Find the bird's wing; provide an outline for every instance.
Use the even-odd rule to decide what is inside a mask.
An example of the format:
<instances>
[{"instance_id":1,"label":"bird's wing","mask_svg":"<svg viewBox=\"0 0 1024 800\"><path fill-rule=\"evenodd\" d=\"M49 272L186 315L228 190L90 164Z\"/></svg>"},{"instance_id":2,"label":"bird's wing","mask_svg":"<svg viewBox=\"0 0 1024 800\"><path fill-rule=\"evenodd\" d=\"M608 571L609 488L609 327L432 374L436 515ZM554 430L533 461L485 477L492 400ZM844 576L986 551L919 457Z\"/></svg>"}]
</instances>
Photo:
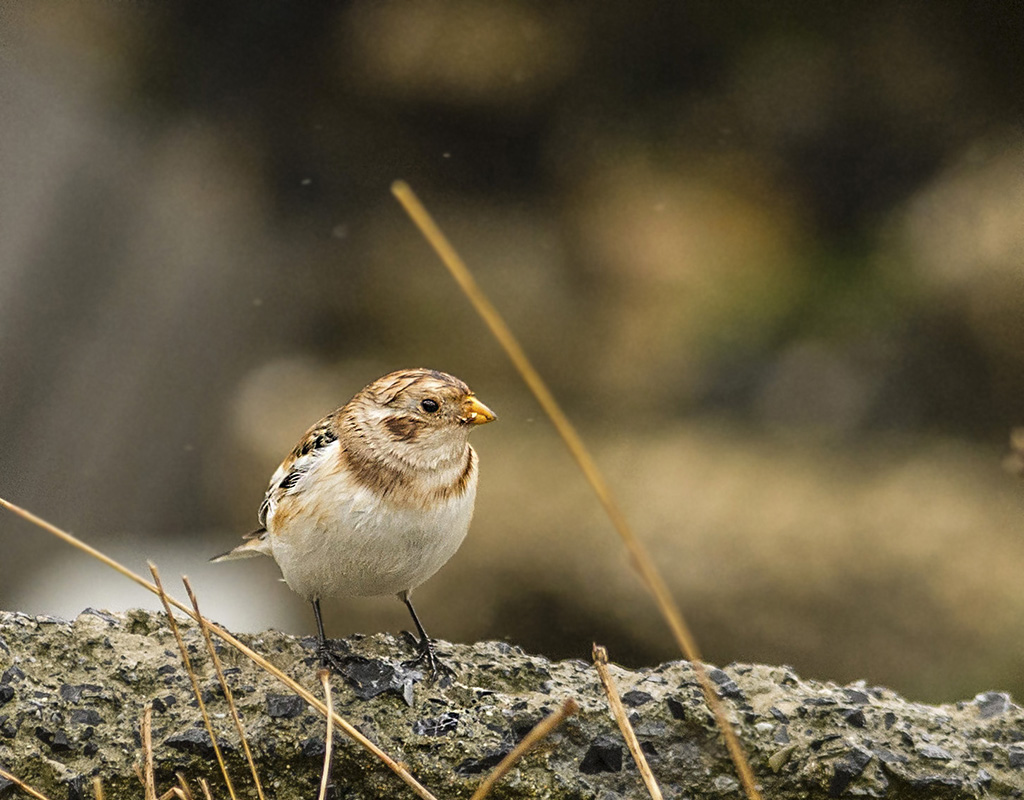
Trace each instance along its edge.
<instances>
[{"instance_id":1,"label":"bird's wing","mask_svg":"<svg viewBox=\"0 0 1024 800\"><path fill-rule=\"evenodd\" d=\"M267 529L268 519L276 505L283 496L295 490L300 481L319 459L323 456L330 445L337 441L338 435L337 427L341 408L321 420L309 429L290 454L279 466L272 476L258 513L261 528L251 536L259 535Z\"/></svg>"}]
</instances>

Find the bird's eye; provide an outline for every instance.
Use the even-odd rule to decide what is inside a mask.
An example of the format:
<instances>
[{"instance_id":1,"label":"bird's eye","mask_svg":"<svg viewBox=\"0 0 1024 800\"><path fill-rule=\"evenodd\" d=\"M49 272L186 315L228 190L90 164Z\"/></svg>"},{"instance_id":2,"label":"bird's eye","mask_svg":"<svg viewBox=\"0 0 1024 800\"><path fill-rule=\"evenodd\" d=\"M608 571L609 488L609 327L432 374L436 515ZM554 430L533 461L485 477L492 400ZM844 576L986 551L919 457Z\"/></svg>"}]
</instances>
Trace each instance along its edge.
<instances>
[{"instance_id":1,"label":"bird's eye","mask_svg":"<svg viewBox=\"0 0 1024 800\"><path fill-rule=\"evenodd\" d=\"M434 413L438 411L439 407L439 403L435 400L431 398L427 398L421 401L421 408L428 413Z\"/></svg>"}]
</instances>

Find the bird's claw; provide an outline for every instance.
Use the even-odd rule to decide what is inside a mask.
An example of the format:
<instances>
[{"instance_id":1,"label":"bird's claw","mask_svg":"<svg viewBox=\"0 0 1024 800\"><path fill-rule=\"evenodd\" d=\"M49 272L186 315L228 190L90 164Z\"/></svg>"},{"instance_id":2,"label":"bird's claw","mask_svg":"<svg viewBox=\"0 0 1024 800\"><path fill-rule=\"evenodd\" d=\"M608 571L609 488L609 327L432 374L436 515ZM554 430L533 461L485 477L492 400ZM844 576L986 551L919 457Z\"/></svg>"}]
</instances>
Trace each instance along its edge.
<instances>
[{"instance_id":1,"label":"bird's claw","mask_svg":"<svg viewBox=\"0 0 1024 800\"><path fill-rule=\"evenodd\" d=\"M425 637L421 640L416 639L413 635L408 632L403 631L403 635L407 641L418 649L419 653L416 658L403 662L403 666L408 668L419 667L425 667L428 676L428 684L436 681L441 688L446 688L452 684L455 676L454 670L448 666L439 658L433 643L429 638Z\"/></svg>"},{"instance_id":2,"label":"bird's claw","mask_svg":"<svg viewBox=\"0 0 1024 800\"><path fill-rule=\"evenodd\" d=\"M344 656L336 651L329 640L325 640L317 644L317 655L321 668L327 669L331 672L336 674L340 673L345 661Z\"/></svg>"}]
</instances>

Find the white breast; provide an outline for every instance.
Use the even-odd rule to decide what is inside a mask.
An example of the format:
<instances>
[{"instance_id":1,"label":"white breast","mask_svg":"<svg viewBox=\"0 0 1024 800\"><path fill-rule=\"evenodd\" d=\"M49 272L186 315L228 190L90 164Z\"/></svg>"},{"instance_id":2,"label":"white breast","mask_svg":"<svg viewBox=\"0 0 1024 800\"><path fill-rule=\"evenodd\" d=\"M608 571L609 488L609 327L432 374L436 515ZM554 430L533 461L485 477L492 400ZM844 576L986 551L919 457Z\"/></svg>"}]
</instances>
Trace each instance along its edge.
<instances>
[{"instance_id":1,"label":"white breast","mask_svg":"<svg viewBox=\"0 0 1024 800\"><path fill-rule=\"evenodd\" d=\"M361 485L355 485L345 472L335 469L334 453L326 453L295 488L296 492L282 498L267 516L269 548L290 588L309 600L333 596L359 596L393 594L415 588L433 575L454 555L467 533L473 513L478 475L475 464L463 494L434 504L432 508L397 507Z\"/></svg>"}]
</instances>

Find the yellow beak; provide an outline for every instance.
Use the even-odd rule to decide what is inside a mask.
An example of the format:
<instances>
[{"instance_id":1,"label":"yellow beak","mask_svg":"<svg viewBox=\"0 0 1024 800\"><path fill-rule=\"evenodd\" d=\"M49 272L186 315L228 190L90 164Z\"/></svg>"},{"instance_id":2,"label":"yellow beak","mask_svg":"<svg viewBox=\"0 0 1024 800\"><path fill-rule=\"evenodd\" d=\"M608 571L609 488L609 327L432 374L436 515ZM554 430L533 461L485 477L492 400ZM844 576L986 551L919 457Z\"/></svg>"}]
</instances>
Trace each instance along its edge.
<instances>
[{"instance_id":1,"label":"yellow beak","mask_svg":"<svg viewBox=\"0 0 1024 800\"><path fill-rule=\"evenodd\" d=\"M463 421L467 423L477 425L487 423L496 420L496 415L486 406L482 403L474 396L470 396L465 401L463 405Z\"/></svg>"}]
</instances>

